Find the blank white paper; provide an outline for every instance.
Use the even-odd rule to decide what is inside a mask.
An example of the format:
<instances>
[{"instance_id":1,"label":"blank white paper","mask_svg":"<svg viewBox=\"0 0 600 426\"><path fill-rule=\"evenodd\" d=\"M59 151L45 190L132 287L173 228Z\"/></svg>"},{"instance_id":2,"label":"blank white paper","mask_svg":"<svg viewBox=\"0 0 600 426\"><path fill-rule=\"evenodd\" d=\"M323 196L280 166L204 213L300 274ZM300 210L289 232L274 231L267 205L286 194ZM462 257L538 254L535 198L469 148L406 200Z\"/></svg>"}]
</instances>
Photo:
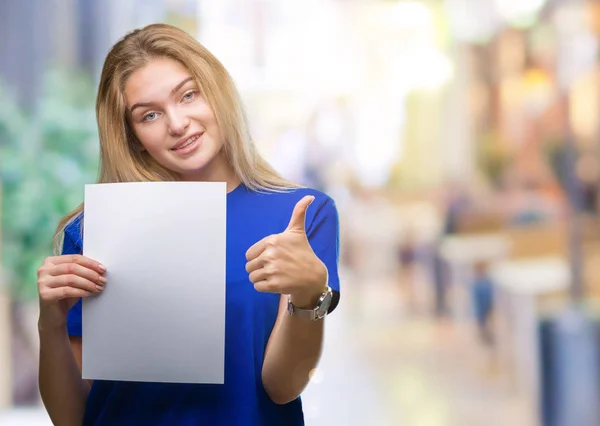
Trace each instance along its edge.
<instances>
[{"instance_id":1,"label":"blank white paper","mask_svg":"<svg viewBox=\"0 0 600 426\"><path fill-rule=\"evenodd\" d=\"M101 294L83 298L83 357L82 374L85 379L155 382L220 384L224 382L225 320L226 198L226 184L222 182L145 182L141 183L95 184L85 186L84 244L83 254L107 266L105 290Z\"/></svg>"}]
</instances>

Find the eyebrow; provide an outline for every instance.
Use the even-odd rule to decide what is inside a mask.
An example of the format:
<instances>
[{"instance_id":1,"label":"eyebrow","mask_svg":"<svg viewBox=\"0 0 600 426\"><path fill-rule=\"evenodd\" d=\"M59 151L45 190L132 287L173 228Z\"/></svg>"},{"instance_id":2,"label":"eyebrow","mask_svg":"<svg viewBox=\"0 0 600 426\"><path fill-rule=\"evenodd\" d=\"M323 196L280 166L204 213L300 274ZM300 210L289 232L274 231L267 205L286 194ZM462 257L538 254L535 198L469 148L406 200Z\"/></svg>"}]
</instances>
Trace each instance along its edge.
<instances>
[{"instance_id":1,"label":"eyebrow","mask_svg":"<svg viewBox=\"0 0 600 426\"><path fill-rule=\"evenodd\" d=\"M190 81L194 80L193 79L192 77L188 77L182 81L176 86L171 90L171 94L174 94L181 89L184 85ZM150 102L149 103L145 103L141 102L143 103L138 103L134 104L130 109L129 107L129 113L132 114L134 109L138 108L139 107L146 107L151 106L154 104Z\"/></svg>"}]
</instances>

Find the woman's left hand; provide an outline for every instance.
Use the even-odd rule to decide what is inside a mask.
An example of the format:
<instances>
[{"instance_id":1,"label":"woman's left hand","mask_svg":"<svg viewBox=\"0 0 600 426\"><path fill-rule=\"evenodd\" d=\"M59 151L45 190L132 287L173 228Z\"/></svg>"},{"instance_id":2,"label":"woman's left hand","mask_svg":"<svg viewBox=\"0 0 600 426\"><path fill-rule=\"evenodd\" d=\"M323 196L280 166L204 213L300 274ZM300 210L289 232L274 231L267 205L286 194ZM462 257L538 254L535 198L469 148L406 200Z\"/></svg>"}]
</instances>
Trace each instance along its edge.
<instances>
[{"instance_id":1,"label":"woman's left hand","mask_svg":"<svg viewBox=\"0 0 600 426\"><path fill-rule=\"evenodd\" d=\"M255 244L246 252L247 263L246 268L250 279L257 291L290 295L295 306L312 306L325 289L327 284L327 269L324 263L316 256L310 245L306 234L305 225L306 210L314 200L314 196L305 196L295 205L289 224L284 232L268 236Z\"/></svg>"}]
</instances>

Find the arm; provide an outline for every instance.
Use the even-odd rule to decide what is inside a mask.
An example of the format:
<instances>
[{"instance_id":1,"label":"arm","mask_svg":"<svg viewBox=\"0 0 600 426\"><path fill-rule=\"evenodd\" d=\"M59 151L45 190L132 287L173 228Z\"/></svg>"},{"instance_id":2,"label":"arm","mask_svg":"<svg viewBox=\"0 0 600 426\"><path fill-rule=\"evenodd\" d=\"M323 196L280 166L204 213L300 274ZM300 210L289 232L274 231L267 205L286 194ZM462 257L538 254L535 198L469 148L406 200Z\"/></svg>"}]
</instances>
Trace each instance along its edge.
<instances>
[{"instance_id":1,"label":"arm","mask_svg":"<svg viewBox=\"0 0 600 426\"><path fill-rule=\"evenodd\" d=\"M84 415L87 397L90 389L90 383L81 378L81 337L68 338L66 327L54 328L46 327L40 322L39 327L40 347L39 384L42 400L54 425L59 426L78 426L82 424Z\"/></svg>"},{"instance_id":2,"label":"arm","mask_svg":"<svg viewBox=\"0 0 600 426\"><path fill-rule=\"evenodd\" d=\"M90 383L81 378L81 363L82 355L81 337L69 337L67 327L68 312L76 305L80 298L101 293L106 280L103 276L105 268L96 262L80 255L65 255L47 258L38 272L38 288L40 299L40 312L38 327L40 341L39 386L43 403L54 425L59 426L82 425L87 399L90 389Z\"/></svg>"},{"instance_id":3,"label":"arm","mask_svg":"<svg viewBox=\"0 0 600 426\"><path fill-rule=\"evenodd\" d=\"M250 280L258 291L281 294L277 318L268 341L263 362L262 381L266 392L275 403L284 404L294 400L300 395L310 380L311 371L317 366L322 352L324 329L324 320L312 321L296 316L290 316L287 312L287 295L289 294L294 305L303 308L310 308L314 306L328 283L335 292L329 312L335 308L339 299L339 280L337 268L339 228L336 209L332 201L323 203L312 220L307 234L305 228L306 210L314 197L305 197L295 206L288 228L281 234L268 236L251 247L246 254L248 262L246 266Z\"/></svg>"},{"instance_id":4,"label":"arm","mask_svg":"<svg viewBox=\"0 0 600 426\"><path fill-rule=\"evenodd\" d=\"M287 296L282 295L280 300L278 316L266 349L262 373L262 379L265 389L272 400L278 404L285 404L294 400L298 397L308 384L312 370L317 366L321 355L324 331L324 319L316 321L311 321L287 314Z\"/></svg>"}]
</instances>

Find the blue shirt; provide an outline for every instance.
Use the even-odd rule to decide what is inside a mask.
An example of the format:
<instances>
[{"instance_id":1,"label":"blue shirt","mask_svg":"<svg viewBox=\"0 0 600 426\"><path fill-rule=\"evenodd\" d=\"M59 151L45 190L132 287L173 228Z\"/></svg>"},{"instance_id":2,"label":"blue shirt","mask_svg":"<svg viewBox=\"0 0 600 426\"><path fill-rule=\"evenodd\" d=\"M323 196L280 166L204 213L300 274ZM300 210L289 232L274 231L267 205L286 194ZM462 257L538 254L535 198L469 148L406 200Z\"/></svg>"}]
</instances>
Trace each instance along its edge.
<instances>
[{"instance_id":1,"label":"blue shirt","mask_svg":"<svg viewBox=\"0 0 600 426\"><path fill-rule=\"evenodd\" d=\"M260 426L295 426L304 425L301 398L281 406L270 401L262 384L261 374L265 349L277 316L280 296L276 294L259 293L254 288L245 269L245 252L254 244L266 236L283 232L287 227L295 204L305 195L312 195L316 198L307 210L306 221L307 236L314 252L327 266L329 274L329 285L334 291L335 296L331 311L339 299L339 279L337 266L339 254L339 221L334 201L326 195L313 189L304 188L282 193L273 192L258 193L241 184L227 196L226 312L225 335L225 360L224 385L208 385L107 381L94 380L87 402L83 425L154 425L183 426L187 425ZM81 218L66 227L62 254L78 254L82 253ZM67 324L69 335L81 337L81 299L69 312Z\"/></svg>"}]
</instances>

